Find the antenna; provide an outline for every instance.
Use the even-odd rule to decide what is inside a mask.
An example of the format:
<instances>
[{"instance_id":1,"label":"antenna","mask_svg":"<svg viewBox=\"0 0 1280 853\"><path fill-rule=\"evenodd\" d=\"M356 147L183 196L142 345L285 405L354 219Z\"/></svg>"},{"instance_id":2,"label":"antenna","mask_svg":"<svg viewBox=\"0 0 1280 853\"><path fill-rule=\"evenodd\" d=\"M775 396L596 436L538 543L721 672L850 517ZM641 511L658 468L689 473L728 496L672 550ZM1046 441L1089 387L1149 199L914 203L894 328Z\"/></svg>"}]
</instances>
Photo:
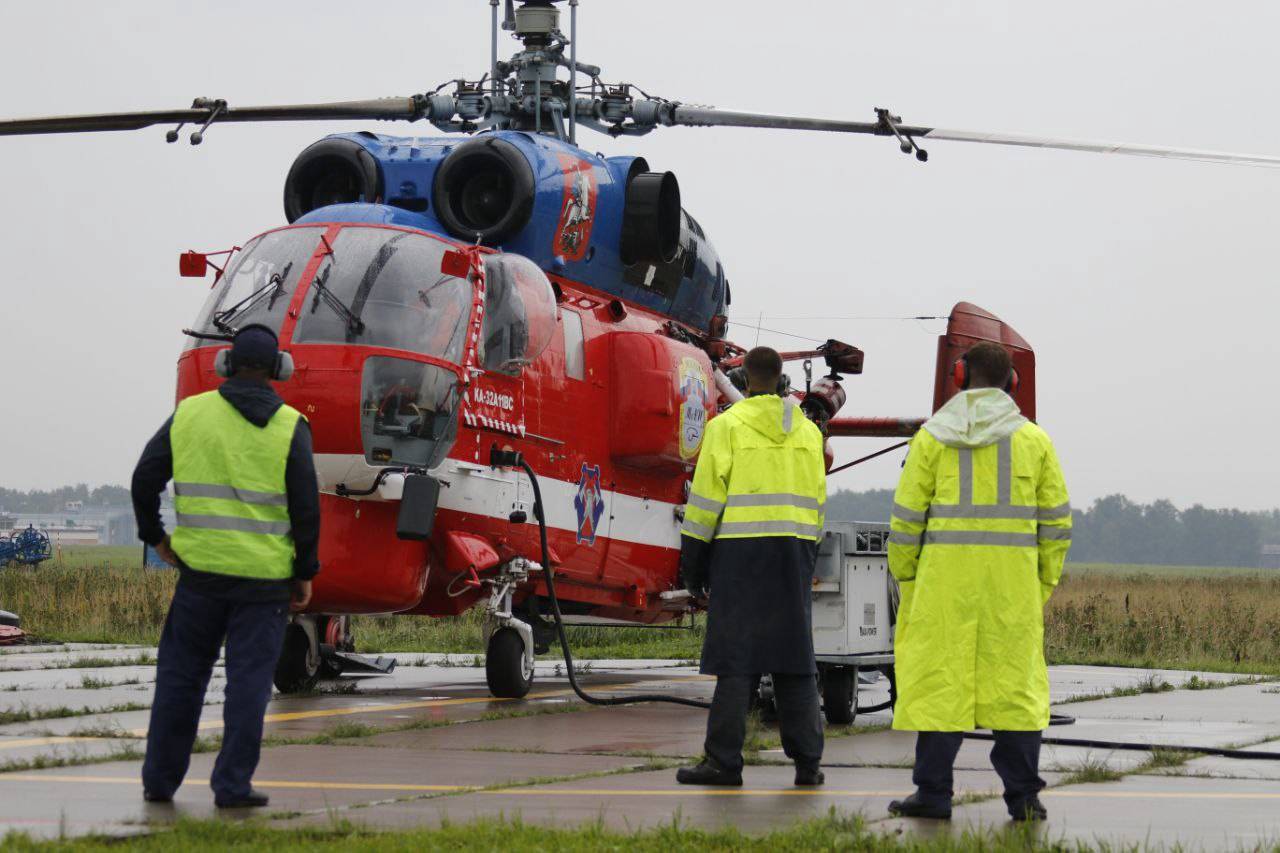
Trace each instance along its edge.
<instances>
[{"instance_id":1,"label":"antenna","mask_svg":"<svg viewBox=\"0 0 1280 853\"><path fill-rule=\"evenodd\" d=\"M576 56L577 34L577 8L580 0L570 0L569 4L570 8L570 77L568 97L569 101L569 142L576 145L576 85L577 65Z\"/></svg>"},{"instance_id":2,"label":"antenna","mask_svg":"<svg viewBox=\"0 0 1280 853\"><path fill-rule=\"evenodd\" d=\"M499 0L489 0L491 8L491 81L492 94L496 97L499 93L498 54L498 12Z\"/></svg>"}]
</instances>

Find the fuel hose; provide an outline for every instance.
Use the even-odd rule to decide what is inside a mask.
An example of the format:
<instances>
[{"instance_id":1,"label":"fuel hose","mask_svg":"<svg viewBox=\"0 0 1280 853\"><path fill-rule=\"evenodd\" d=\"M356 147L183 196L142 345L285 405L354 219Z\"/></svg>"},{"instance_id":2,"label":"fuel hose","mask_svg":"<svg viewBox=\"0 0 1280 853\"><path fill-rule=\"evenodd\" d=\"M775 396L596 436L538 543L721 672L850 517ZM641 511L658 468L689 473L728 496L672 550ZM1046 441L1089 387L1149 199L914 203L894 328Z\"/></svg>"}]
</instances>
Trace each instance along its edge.
<instances>
[{"instance_id":1,"label":"fuel hose","mask_svg":"<svg viewBox=\"0 0 1280 853\"><path fill-rule=\"evenodd\" d=\"M534 470L521 455L511 451L500 451L495 448L490 459L497 459L500 465L517 464L530 479L534 497L534 515L538 524L542 566L557 633L562 648L569 683L576 695L586 703L599 706L612 706L650 702L663 702L704 709L711 707L709 702L666 694L644 694L602 697L587 693L578 682L571 650L567 637L555 585L555 573L550 560L545 517L538 478Z\"/></svg>"},{"instance_id":2,"label":"fuel hose","mask_svg":"<svg viewBox=\"0 0 1280 853\"><path fill-rule=\"evenodd\" d=\"M491 452L491 464L504 467L519 466L529 478L534 496L534 515L538 524L540 552L549 599L559 641L563 652L567 675L571 688L582 701L595 706L615 706L641 703L660 702L704 709L711 707L709 702L668 694L640 694L624 696L597 696L589 693L579 684L555 586L555 573L550 559L545 517L539 481L536 473L521 454L511 451L501 451L495 447ZM1188 746L1056 737L1045 737L1042 744L1104 749L1149 751L1156 749L1231 758L1280 760L1280 753L1271 753L1254 750ZM859 710L864 714L891 708L896 699L896 680L890 675L891 696L888 701ZM1074 718L1063 715L1052 715L1050 726L1067 725L1075 722ZM968 732L964 737L975 740L994 740L994 734L983 732Z\"/></svg>"}]
</instances>

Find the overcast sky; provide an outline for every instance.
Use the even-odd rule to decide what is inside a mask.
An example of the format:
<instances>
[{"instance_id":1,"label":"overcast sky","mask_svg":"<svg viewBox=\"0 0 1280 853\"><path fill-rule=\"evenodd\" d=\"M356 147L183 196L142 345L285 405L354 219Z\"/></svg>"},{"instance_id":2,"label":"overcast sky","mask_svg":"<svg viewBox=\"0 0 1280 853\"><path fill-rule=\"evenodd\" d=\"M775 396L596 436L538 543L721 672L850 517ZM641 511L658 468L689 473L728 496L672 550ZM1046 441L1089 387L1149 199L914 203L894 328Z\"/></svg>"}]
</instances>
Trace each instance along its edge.
<instances>
[{"instance_id":1,"label":"overcast sky","mask_svg":"<svg viewBox=\"0 0 1280 853\"><path fill-rule=\"evenodd\" d=\"M926 165L899 154L892 140L784 131L671 128L628 141L582 132L587 149L644 155L655 168L677 172L685 204L717 246L733 287L732 319L819 339L839 337L867 351L866 374L849 380L847 414L926 415L931 401L935 336L943 324L836 318L947 313L956 301L973 301L1011 322L1038 351L1039 419L1056 441L1077 506L1108 493L1251 508L1279 506L1280 457L1268 428L1279 421L1276 265L1280 171L934 142ZM1280 5L1268 2L814 2L796 3L582 0L579 57L663 97L728 108L870 121L875 106L891 106L908 123L1280 154L1274 51ZM367 128L386 133L435 134L431 127L371 123L213 126L202 146L163 143L164 130L0 139L0 355L0 485L21 488L126 482L142 444L172 409L175 359L207 285L175 275L180 250L223 248L282 223L282 181L297 151L326 133ZM194 96L223 97L233 105L340 100L423 92L454 76L478 77L488 66L488 4L482 0L350 2L54 2L5 6L0 30L0 114L12 116L186 107ZM892 486L900 453L833 477L833 489ZM847 459L885 442L844 440L836 448ZM764 332L759 342L793 349L800 340ZM731 336L752 345L758 332L738 324Z\"/></svg>"}]
</instances>

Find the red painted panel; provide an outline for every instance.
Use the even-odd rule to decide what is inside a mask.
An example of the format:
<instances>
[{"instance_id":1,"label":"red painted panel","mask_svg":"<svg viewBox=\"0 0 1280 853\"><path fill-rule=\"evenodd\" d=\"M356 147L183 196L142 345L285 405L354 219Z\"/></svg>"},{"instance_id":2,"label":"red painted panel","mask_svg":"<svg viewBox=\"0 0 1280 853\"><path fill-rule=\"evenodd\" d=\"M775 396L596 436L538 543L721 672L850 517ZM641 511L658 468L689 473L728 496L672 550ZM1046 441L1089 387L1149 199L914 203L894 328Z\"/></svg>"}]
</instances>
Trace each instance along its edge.
<instances>
[{"instance_id":1,"label":"red painted panel","mask_svg":"<svg viewBox=\"0 0 1280 853\"><path fill-rule=\"evenodd\" d=\"M426 543L397 539L395 532L399 503L358 502L327 494L321 494L321 572L316 578L310 610L314 612L365 613L396 612L414 607L422 598L428 575L429 556Z\"/></svg>"},{"instance_id":2,"label":"red painted panel","mask_svg":"<svg viewBox=\"0 0 1280 853\"><path fill-rule=\"evenodd\" d=\"M714 412L710 362L704 352L668 337L651 333L616 331L608 335L611 347L610 406L610 454L619 464L647 469L680 470L696 461L706 422Z\"/></svg>"},{"instance_id":3,"label":"red painted panel","mask_svg":"<svg viewBox=\"0 0 1280 853\"><path fill-rule=\"evenodd\" d=\"M1035 420L1035 355L1031 346L1025 339L998 317L971 303L961 302L954 307L950 316L946 334L939 336L935 378L934 412L961 390L955 383L951 375L953 364L974 344L984 341L1000 343L1010 352L1019 378L1019 385L1013 396L1023 414L1031 420Z\"/></svg>"}]
</instances>

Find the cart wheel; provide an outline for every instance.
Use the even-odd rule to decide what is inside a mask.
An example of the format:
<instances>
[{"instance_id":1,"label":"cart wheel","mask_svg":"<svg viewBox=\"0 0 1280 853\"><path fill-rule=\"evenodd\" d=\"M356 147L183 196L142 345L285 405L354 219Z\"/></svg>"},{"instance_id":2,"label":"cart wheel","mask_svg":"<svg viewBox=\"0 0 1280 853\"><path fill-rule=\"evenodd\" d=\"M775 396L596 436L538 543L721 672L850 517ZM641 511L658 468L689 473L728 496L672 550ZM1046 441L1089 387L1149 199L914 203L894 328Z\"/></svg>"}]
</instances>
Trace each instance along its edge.
<instances>
[{"instance_id":1,"label":"cart wheel","mask_svg":"<svg viewBox=\"0 0 1280 853\"><path fill-rule=\"evenodd\" d=\"M276 687L282 693L295 693L312 689L319 677L320 661L318 650L312 650L307 631L300 625L292 623L287 626L284 641L273 679Z\"/></svg>"},{"instance_id":2,"label":"cart wheel","mask_svg":"<svg viewBox=\"0 0 1280 853\"><path fill-rule=\"evenodd\" d=\"M822 679L824 715L830 725L847 725L853 722L857 713L857 667L847 666L834 666L825 668Z\"/></svg>"},{"instance_id":3,"label":"cart wheel","mask_svg":"<svg viewBox=\"0 0 1280 853\"><path fill-rule=\"evenodd\" d=\"M778 722L778 716L772 679L771 675L756 676L757 685L752 694L752 700L749 709L757 712L762 723L773 724Z\"/></svg>"},{"instance_id":4,"label":"cart wheel","mask_svg":"<svg viewBox=\"0 0 1280 853\"><path fill-rule=\"evenodd\" d=\"M523 641L519 633L513 628L501 628L493 633L489 641L486 657L486 673L489 690L497 698L522 698L529 692L533 679L533 670L526 662Z\"/></svg>"}]
</instances>

